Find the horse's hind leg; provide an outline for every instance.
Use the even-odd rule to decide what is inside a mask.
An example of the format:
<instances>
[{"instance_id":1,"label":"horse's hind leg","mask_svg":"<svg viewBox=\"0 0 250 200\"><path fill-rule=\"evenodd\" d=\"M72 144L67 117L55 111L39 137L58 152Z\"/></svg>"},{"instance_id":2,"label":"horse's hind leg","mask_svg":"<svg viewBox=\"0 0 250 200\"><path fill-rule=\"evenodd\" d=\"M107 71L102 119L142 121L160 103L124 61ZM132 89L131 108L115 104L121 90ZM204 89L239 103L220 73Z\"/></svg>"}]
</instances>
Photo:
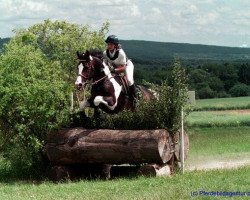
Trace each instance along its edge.
<instances>
[{"instance_id":1,"label":"horse's hind leg","mask_svg":"<svg viewBox=\"0 0 250 200\"><path fill-rule=\"evenodd\" d=\"M102 112L100 108L96 107L94 109L94 118L104 120L105 118L105 116Z\"/></svg>"},{"instance_id":2,"label":"horse's hind leg","mask_svg":"<svg viewBox=\"0 0 250 200\"><path fill-rule=\"evenodd\" d=\"M80 122L82 123L82 127L85 128L90 128L91 122L90 118L88 117L87 116L84 110L79 112L80 118Z\"/></svg>"}]
</instances>

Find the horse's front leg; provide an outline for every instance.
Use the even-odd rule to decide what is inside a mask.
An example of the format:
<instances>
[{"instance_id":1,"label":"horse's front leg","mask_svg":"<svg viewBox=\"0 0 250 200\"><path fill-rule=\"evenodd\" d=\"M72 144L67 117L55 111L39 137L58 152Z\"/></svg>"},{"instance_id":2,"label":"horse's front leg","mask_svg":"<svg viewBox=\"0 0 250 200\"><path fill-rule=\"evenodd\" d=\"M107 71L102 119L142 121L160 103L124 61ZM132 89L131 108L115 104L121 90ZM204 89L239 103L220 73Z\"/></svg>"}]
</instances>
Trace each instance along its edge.
<instances>
[{"instance_id":1,"label":"horse's front leg","mask_svg":"<svg viewBox=\"0 0 250 200\"><path fill-rule=\"evenodd\" d=\"M103 104L111 110L114 110L117 104L117 102L115 96L116 95L111 95L113 96L96 96L94 100L94 105L98 107L101 104Z\"/></svg>"},{"instance_id":2,"label":"horse's front leg","mask_svg":"<svg viewBox=\"0 0 250 200\"><path fill-rule=\"evenodd\" d=\"M82 100L84 101L80 101L79 104L79 108L80 112L79 110L80 121L83 127L86 128L90 128L91 124L91 121L90 117L87 116L85 112L85 108L89 107L92 105L89 102L89 100Z\"/></svg>"},{"instance_id":3,"label":"horse's front leg","mask_svg":"<svg viewBox=\"0 0 250 200\"><path fill-rule=\"evenodd\" d=\"M88 98L87 100L80 101L79 104L80 111L84 111L84 110L86 107L90 107L91 105L89 102Z\"/></svg>"}]
</instances>

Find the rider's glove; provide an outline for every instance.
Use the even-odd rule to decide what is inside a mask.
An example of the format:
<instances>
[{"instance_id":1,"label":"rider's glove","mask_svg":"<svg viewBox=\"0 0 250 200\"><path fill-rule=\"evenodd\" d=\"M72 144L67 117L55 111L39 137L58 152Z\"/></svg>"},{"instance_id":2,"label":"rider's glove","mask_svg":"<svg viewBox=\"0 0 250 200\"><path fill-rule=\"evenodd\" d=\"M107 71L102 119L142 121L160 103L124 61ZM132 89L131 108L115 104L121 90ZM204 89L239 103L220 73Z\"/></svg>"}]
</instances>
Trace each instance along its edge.
<instances>
[{"instance_id":1,"label":"rider's glove","mask_svg":"<svg viewBox=\"0 0 250 200\"><path fill-rule=\"evenodd\" d=\"M115 68L112 68L111 71L111 73L116 73L116 72Z\"/></svg>"}]
</instances>

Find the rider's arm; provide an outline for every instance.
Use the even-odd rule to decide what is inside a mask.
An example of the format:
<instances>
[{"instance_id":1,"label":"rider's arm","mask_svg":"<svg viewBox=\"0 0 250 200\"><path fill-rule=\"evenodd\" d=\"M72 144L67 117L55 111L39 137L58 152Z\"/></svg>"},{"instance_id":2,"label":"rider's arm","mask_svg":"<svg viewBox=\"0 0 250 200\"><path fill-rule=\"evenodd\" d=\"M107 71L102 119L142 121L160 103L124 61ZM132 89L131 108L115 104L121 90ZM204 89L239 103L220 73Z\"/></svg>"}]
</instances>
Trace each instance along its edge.
<instances>
[{"instance_id":1,"label":"rider's arm","mask_svg":"<svg viewBox=\"0 0 250 200\"><path fill-rule=\"evenodd\" d=\"M121 66L117 66L114 70L116 71L114 72L120 73L125 71L126 67L126 65L120 65Z\"/></svg>"},{"instance_id":2,"label":"rider's arm","mask_svg":"<svg viewBox=\"0 0 250 200\"><path fill-rule=\"evenodd\" d=\"M115 68L115 72L116 72L120 73L125 71L126 67L127 60L125 52L124 53L123 49L120 49L119 52L118 58L116 59L117 65Z\"/></svg>"}]
</instances>

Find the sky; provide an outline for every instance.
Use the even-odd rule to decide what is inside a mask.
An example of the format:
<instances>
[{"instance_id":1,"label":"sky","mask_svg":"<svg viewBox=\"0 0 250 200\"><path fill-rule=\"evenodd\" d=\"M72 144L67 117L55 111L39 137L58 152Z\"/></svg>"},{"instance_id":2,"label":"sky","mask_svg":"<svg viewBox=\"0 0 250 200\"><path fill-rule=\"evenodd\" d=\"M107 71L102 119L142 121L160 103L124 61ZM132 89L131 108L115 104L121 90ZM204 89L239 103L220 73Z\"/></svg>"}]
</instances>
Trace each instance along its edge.
<instances>
[{"instance_id":1,"label":"sky","mask_svg":"<svg viewBox=\"0 0 250 200\"><path fill-rule=\"evenodd\" d=\"M103 23L108 21L110 24L109 34L116 34L120 39L133 40L141 40L167 42L216 45L221 46L244 47L250 47L250 0L0 0L0 37L3 38L13 36L12 29L27 28L33 24L40 23L47 19L56 20L65 20L69 22L85 25L89 24L92 30L99 30Z\"/></svg>"}]
</instances>

